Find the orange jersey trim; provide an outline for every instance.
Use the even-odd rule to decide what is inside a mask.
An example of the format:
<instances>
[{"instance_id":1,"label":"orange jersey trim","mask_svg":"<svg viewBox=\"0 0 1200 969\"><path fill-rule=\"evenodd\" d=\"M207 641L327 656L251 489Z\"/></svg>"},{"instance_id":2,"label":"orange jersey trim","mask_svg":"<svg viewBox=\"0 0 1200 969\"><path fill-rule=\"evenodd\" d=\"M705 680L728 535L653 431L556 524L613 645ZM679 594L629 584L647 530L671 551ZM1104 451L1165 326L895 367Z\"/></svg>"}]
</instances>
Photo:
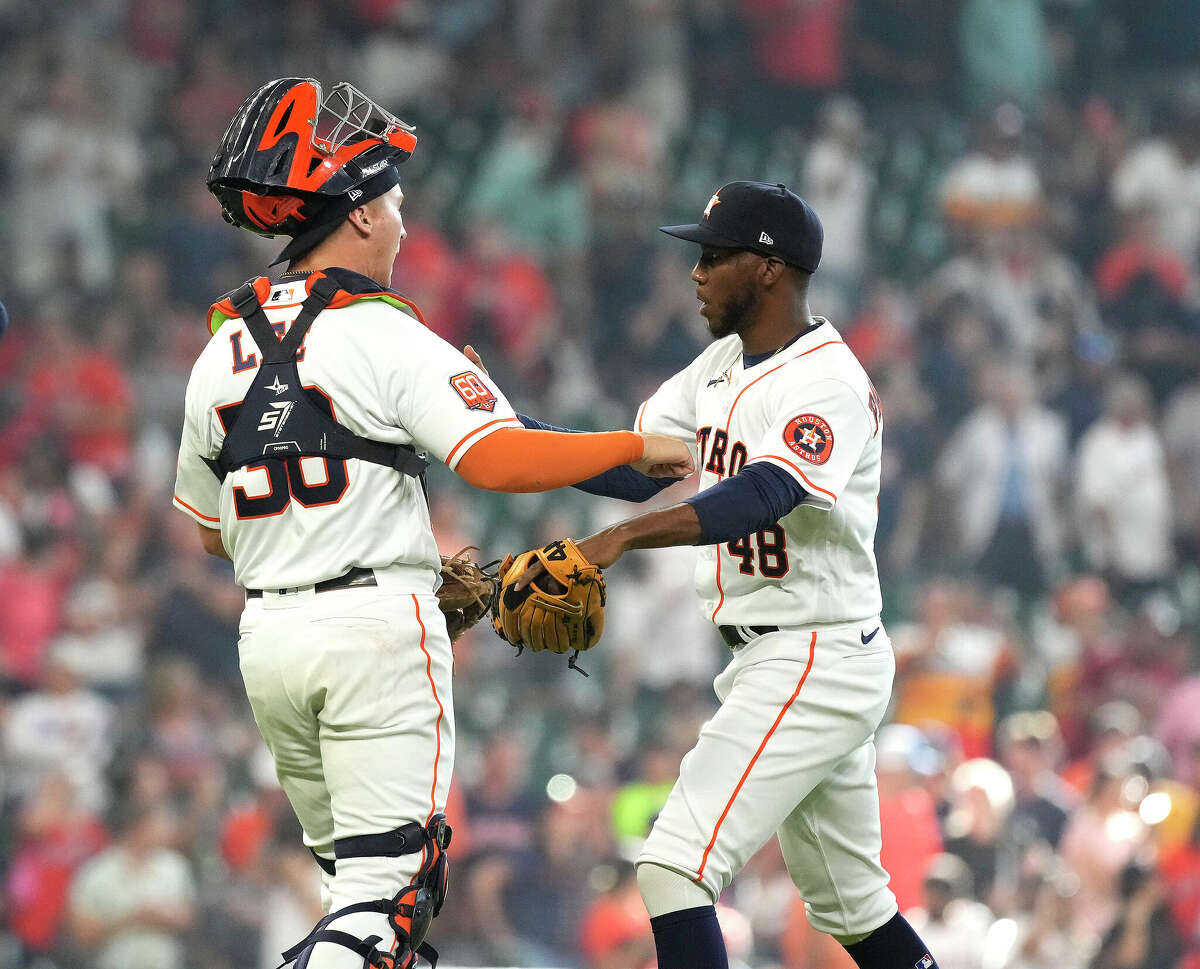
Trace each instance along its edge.
<instances>
[{"instance_id":1,"label":"orange jersey trim","mask_svg":"<svg viewBox=\"0 0 1200 969\"><path fill-rule=\"evenodd\" d=\"M728 434L733 412L744 393L761 380L790 363L830 345L844 345L842 340L831 340L803 352L779 364L770 370L756 378L744 387L738 394L731 405L724 430Z\"/></svg>"},{"instance_id":2,"label":"orange jersey trim","mask_svg":"<svg viewBox=\"0 0 1200 969\"><path fill-rule=\"evenodd\" d=\"M198 517L206 521L220 524L220 518L207 516L200 512L191 505L182 499L176 494L173 493L173 500L180 505Z\"/></svg>"},{"instance_id":3,"label":"orange jersey trim","mask_svg":"<svg viewBox=\"0 0 1200 969\"><path fill-rule=\"evenodd\" d=\"M762 740L737 784L713 830L712 836L705 849L694 882L701 883L709 854L716 841L721 827L749 774L788 710L797 698L811 670L815 656L816 630L811 635L807 665L792 695L780 710L774 722Z\"/></svg>"},{"instance_id":4,"label":"orange jersey trim","mask_svg":"<svg viewBox=\"0 0 1200 969\"><path fill-rule=\"evenodd\" d=\"M370 293L353 294L338 289L325 309L339 309L362 300L379 299L398 307L401 303L408 308L422 325L428 326L419 308L408 298L389 291ZM214 335L222 324L229 319L240 317L229 298L223 298L211 306L207 318L208 331ZM265 308L273 285L266 276L256 278L252 284L257 298ZM318 270L304 280L306 295L310 293L313 283L326 274ZM302 304L280 304L271 308L280 308Z\"/></svg>"},{"instance_id":5,"label":"orange jersey trim","mask_svg":"<svg viewBox=\"0 0 1200 969\"><path fill-rule=\"evenodd\" d=\"M493 420L474 429L467 434L456 443L447 456L445 463L449 466L455 455L465 442L475 435L484 430L497 424L510 423L523 426L519 420L515 418L501 418Z\"/></svg>"},{"instance_id":6,"label":"orange jersey trim","mask_svg":"<svg viewBox=\"0 0 1200 969\"><path fill-rule=\"evenodd\" d=\"M827 496L836 503L838 499L837 495L819 486L812 482L800 467L796 465L785 457L771 454L773 455L762 455L748 463L753 463L760 460L770 459L777 460L787 465L797 472L808 487Z\"/></svg>"},{"instance_id":7,"label":"orange jersey trim","mask_svg":"<svg viewBox=\"0 0 1200 969\"><path fill-rule=\"evenodd\" d=\"M722 545L718 544L716 548L716 583L720 596L718 603L713 612L710 620L715 623L717 615L723 606L725 599L725 593L721 581L721 554Z\"/></svg>"},{"instance_id":8,"label":"orange jersey trim","mask_svg":"<svg viewBox=\"0 0 1200 969\"><path fill-rule=\"evenodd\" d=\"M425 823L428 824L436 810L436 792L441 746L440 728L444 715L444 708L440 699L432 673L432 663L430 654L426 646L426 628L421 618L418 598L414 593L412 597L414 605L416 619L421 629L421 635L420 648L426 658L426 670L427 678L431 688L434 700L437 705L439 712L435 725L436 747L433 774L433 780L431 786L431 809Z\"/></svg>"}]
</instances>

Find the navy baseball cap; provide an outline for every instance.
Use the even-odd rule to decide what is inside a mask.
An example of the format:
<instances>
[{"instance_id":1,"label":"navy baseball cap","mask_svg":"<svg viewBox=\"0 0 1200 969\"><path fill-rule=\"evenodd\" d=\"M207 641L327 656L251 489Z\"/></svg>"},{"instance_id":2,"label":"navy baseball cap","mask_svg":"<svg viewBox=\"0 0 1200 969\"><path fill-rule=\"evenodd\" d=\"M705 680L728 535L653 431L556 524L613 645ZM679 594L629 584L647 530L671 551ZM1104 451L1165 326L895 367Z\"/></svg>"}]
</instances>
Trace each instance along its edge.
<instances>
[{"instance_id":1,"label":"navy baseball cap","mask_svg":"<svg viewBox=\"0 0 1200 969\"><path fill-rule=\"evenodd\" d=\"M804 200L781 183L774 184L748 181L735 181L722 186L710 199L699 224L658 227L666 234L710 247L744 249L775 257L810 273L815 272L820 260L823 241L823 227L815 212Z\"/></svg>"}]
</instances>

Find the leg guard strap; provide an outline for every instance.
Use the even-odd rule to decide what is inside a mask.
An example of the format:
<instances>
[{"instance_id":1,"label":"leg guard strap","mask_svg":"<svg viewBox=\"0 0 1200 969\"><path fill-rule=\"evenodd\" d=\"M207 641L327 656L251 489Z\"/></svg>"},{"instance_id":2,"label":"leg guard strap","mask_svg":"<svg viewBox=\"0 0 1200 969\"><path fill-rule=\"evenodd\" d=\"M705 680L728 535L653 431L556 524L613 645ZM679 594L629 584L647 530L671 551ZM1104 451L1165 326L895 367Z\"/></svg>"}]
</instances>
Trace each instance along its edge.
<instances>
[{"instance_id":1,"label":"leg guard strap","mask_svg":"<svg viewBox=\"0 0 1200 969\"><path fill-rule=\"evenodd\" d=\"M441 910L448 884L448 858L445 852L453 833L443 814L436 814L425 827L414 822L383 834L341 839L335 842L335 853L338 858L373 857L395 857L424 850L425 856L413 882L391 898L351 904L323 917L308 936L285 952L280 969L298 960L298 967L305 966L312 947L321 942L342 945L364 957L363 969L412 969L419 954L436 967L438 956L437 950L424 941L433 919ZM374 912L386 915L398 941L394 952L381 951L375 946L381 939L376 935L365 940L327 927L342 916L363 912ZM314 854L323 870L328 862Z\"/></svg>"},{"instance_id":2,"label":"leg guard strap","mask_svg":"<svg viewBox=\"0 0 1200 969\"><path fill-rule=\"evenodd\" d=\"M425 847L427 833L425 827L416 822L411 822L386 833L356 836L339 839L334 842L334 850L336 858L382 857L396 857L421 851Z\"/></svg>"}]
</instances>

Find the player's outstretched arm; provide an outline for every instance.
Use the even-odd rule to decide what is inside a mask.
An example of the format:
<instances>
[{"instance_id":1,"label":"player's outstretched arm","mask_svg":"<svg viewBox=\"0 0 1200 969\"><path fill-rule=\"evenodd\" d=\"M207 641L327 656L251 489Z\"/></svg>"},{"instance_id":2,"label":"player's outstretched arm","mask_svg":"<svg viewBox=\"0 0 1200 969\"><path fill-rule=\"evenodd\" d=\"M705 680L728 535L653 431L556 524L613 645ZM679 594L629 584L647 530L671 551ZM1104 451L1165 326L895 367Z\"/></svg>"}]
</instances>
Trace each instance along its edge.
<instances>
[{"instance_id":1,"label":"player's outstretched arm","mask_svg":"<svg viewBox=\"0 0 1200 969\"><path fill-rule=\"evenodd\" d=\"M691 452L681 441L661 435L625 431L577 434L510 428L499 429L471 446L454 468L471 485L489 490L509 492L536 492L565 487L621 465L630 465L642 472L657 476L684 477L695 471Z\"/></svg>"},{"instance_id":2,"label":"player's outstretched arm","mask_svg":"<svg viewBox=\"0 0 1200 969\"><path fill-rule=\"evenodd\" d=\"M571 483L572 487L590 494L635 502L644 502L692 472L681 465L674 471L669 466L652 469L634 465L621 465L607 470L583 480ZM525 429L548 431L558 433L580 434L585 432L553 425L522 414L517 414ZM489 373L478 352L468 344L463 349L463 354L485 374Z\"/></svg>"},{"instance_id":3,"label":"player's outstretched arm","mask_svg":"<svg viewBox=\"0 0 1200 969\"><path fill-rule=\"evenodd\" d=\"M576 543L581 553L590 561L604 569L615 563L625 551L632 549L723 543L754 532L777 521L804 501L807 495L790 475L771 465L751 464L733 477L726 479L679 504L614 524ZM539 573L532 569L516 586L521 589Z\"/></svg>"}]
</instances>

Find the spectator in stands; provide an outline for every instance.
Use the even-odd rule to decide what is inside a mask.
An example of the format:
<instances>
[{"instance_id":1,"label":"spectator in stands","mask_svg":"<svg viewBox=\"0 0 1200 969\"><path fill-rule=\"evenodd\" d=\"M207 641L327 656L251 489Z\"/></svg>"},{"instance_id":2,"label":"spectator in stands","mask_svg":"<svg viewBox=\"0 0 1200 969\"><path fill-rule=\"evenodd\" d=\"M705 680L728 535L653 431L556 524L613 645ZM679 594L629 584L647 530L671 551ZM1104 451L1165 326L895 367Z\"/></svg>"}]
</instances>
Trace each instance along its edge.
<instances>
[{"instance_id":1,"label":"spectator in stands","mask_svg":"<svg viewBox=\"0 0 1200 969\"><path fill-rule=\"evenodd\" d=\"M951 579L930 580L918 593L918 622L896 626L892 633L898 665L896 721L916 726L938 722L955 731L967 757L982 756L989 752L994 722L994 695L999 684L1010 675L1013 664L1013 646L1005 632L984 611L971 587Z\"/></svg>"},{"instance_id":2,"label":"spectator in stands","mask_svg":"<svg viewBox=\"0 0 1200 969\"><path fill-rule=\"evenodd\" d=\"M494 361L493 370L512 374L509 383L518 386L532 382L544 386L549 375L548 343L558 332L558 309L556 295L544 271L533 258L514 246L505 227L495 220L477 220L471 224L469 259L462 267L464 288L462 297L468 305L471 318L468 331L471 343L483 351L486 359ZM496 348L496 355L486 353L491 346Z\"/></svg>"},{"instance_id":3,"label":"spectator in stands","mask_svg":"<svg viewBox=\"0 0 1200 969\"><path fill-rule=\"evenodd\" d=\"M861 296L861 283L868 264L867 228L869 203L874 186L874 177L866 160L867 138L865 115L857 102L845 95L827 100L820 111L817 134L808 150L800 192L820 215L826 238L822 253L820 274L814 276L810 291L811 304L823 315L834 320L846 320L857 309Z\"/></svg>"},{"instance_id":4,"label":"spectator in stands","mask_svg":"<svg viewBox=\"0 0 1200 969\"><path fill-rule=\"evenodd\" d=\"M1200 878L1200 815L1193 822L1188 841L1163 853L1159 870L1163 880L1166 898L1170 908L1176 931L1184 944L1186 956L1179 964L1181 969L1193 969L1200 964Z\"/></svg>"},{"instance_id":5,"label":"spectator in stands","mask_svg":"<svg viewBox=\"0 0 1200 969\"><path fill-rule=\"evenodd\" d=\"M1200 362L1200 327L1193 302L1197 276L1176 253L1170 251L1151 235L1150 212L1143 210L1127 214L1122 234L1101 258L1094 272L1105 320L1121 342L1126 364L1143 375L1150 383L1157 402L1163 403L1176 389L1194 377Z\"/></svg>"},{"instance_id":6,"label":"spectator in stands","mask_svg":"<svg viewBox=\"0 0 1200 969\"><path fill-rule=\"evenodd\" d=\"M1010 823L1015 802L1012 779L1000 764L987 758L974 758L959 764L950 775L950 804L943 825L945 851L963 860L971 872L974 896L995 908L1011 898L1016 884L1020 846L1009 839Z\"/></svg>"},{"instance_id":7,"label":"spectator in stands","mask_svg":"<svg viewBox=\"0 0 1200 969\"><path fill-rule=\"evenodd\" d=\"M17 280L24 293L41 296L64 285L99 291L110 282L114 263L114 244L108 220L114 208L132 199L144 166L142 144L121 126L119 113L111 112L93 81L65 68L38 100L39 112L23 116L14 137L15 154L13 176L22 244L14 250Z\"/></svg>"},{"instance_id":8,"label":"spectator in stands","mask_svg":"<svg viewBox=\"0 0 1200 969\"><path fill-rule=\"evenodd\" d=\"M78 566L79 556L76 549L47 530L39 529L28 534L23 554L0 567L0 677L7 684L29 688L36 684L43 668L45 651L60 627L62 603ZM33 513L49 518L42 526L62 523L63 518L73 518L73 507L69 498L60 492L32 496Z\"/></svg>"},{"instance_id":9,"label":"spectator in stands","mask_svg":"<svg viewBox=\"0 0 1200 969\"><path fill-rule=\"evenodd\" d=\"M626 860L615 860L593 870L592 881L601 883L601 894L586 910L581 920L579 948L585 957L587 969L642 969L655 961L653 940L636 882L636 868Z\"/></svg>"},{"instance_id":10,"label":"spectator in stands","mask_svg":"<svg viewBox=\"0 0 1200 969\"><path fill-rule=\"evenodd\" d=\"M1077 924L1071 916L1070 899L1078 889L1077 877L1063 870L1055 857L1035 850L1028 856L1021 876L1015 912L1011 916L1016 929L1006 952L998 952L996 963L1008 969L1086 969L1100 941Z\"/></svg>"},{"instance_id":11,"label":"spectator in stands","mask_svg":"<svg viewBox=\"0 0 1200 969\"><path fill-rule=\"evenodd\" d=\"M12 702L4 725L3 742L4 756L11 770L9 781L15 793L28 796L36 790L45 776L63 771L72 781L75 796L86 809L97 812L106 806L109 794L103 773L113 756L117 739L114 707L94 692L81 685L80 678L66 656L52 652L47 658L38 689L24 694Z\"/></svg>"},{"instance_id":12,"label":"spectator in stands","mask_svg":"<svg viewBox=\"0 0 1200 969\"><path fill-rule=\"evenodd\" d=\"M1151 864L1131 863L1120 872L1120 897L1123 905L1120 917L1105 936L1091 969L1156 969L1167 966L1175 966L1184 952L1184 946L1167 906L1163 880Z\"/></svg>"},{"instance_id":13,"label":"spectator in stands","mask_svg":"<svg viewBox=\"0 0 1200 969\"><path fill-rule=\"evenodd\" d=\"M1084 802L1073 814L1063 835L1060 851L1063 861L1079 880L1079 890L1072 899L1073 917L1099 936L1108 933L1119 916L1122 884L1121 872L1133 861L1146 843L1148 830L1124 792L1125 781L1132 775L1128 757L1116 753L1099 764L1091 787Z\"/></svg>"},{"instance_id":14,"label":"spectator in stands","mask_svg":"<svg viewBox=\"0 0 1200 969\"><path fill-rule=\"evenodd\" d=\"M928 942L931 952L936 952L938 965L944 969L983 969L985 953L989 952L988 937L996 919L986 905L975 900L971 871L961 859L951 854L942 854L933 859L924 881L923 905L909 912L908 917L914 928Z\"/></svg>"},{"instance_id":15,"label":"spectator in stands","mask_svg":"<svg viewBox=\"0 0 1200 969\"><path fill-rule=\"evenodd\" d=\"M4 884L4 904L8 922L23 950L21 964L38 965L38 958L53 959L62 953L60 931L65 913L69 886L79 866L106 846L108 836L103 824L78 798L75 785L65 773L54 772L43 775L35 791L22 805L17 816L12 860Z\"/></svg>"},{"instance_id":16,"label":"spectator in stands","mask_svg":"<svg viewBox=\"0 0 1200 969\"><path fill-rule=\"evenodd\" d=\"M1118 210L1124 213L1147 211L1152 224L1152 237L1175 253L1193 274L1200 270L1200 93L1194 86L1180 91L1169 106L1165 129L1160 135L1145 138L1133 146L1112 176L1111 187L1112 198Z\"/></svg>"},{"instance_id":17,"label":"spectator in stands","mask_svg":"<svg viewBox=\"0 0 1200 969\"><path fill-rule=\"evenodd\" d=\"M49 648L69 663L87 686L115 698L127 695L141 682L144 673L142 633L131 610L131 589L99 575L76 584L66 599L63 611L64 629ZM110 548L118 547L115 541Z\"/></svg>"},{"instance_id":18,"label":"spectator in stands","mask_svg":"<svg viewBox=\"0 0 1200 969\"><path fill-rule=\"evenodd\" d=\"M621 575L613 575L613 627L621 632L612 641L614 666L613 675L615 696L635 705L652 736L666 695L676 684L685 683L706 691L720 668L722 647L714 638L711 624L694 605L692 579L694 552L690 549L663 549L650 553L635 553L629 557L634 568ZM645 643L659 639L677 644L670 652L644 649Z\"/></svg>"},{"instance_id":19,"label":"spectator in stands","mask_svg":"<svg viewBox=\"0 0 1200 969\"><path fill-rule=\"evenodd\" d=\"M965 0L958 25L961 57L966 76L964 93L969 105L977 108L990 106L1003 99L1010 99L1028 110L1036 107L1044 90L1051 78L1052 65L1047 26L1041 3L1036 0Z\"/></svg>"},{"instance_id":20,"label":"spectator in stands","mask_svg":"<svg viewBox=\"0 0 1200 969\"><path fill-rule=\"evenodd\" d=\"M1072 340L1064 371L1057 375L1058 379L1048 403L1052 409L1062 414L1067 423L1070 448L1074 451L1082 435L1102 414L1108 383L1112 376L1116 349L1115 341L1105 332L1097 330L1078 333Z\"/></svg>"},{"instance_id":21,"label":"spectator in stands","mask_svg":"<svg viewBox=\"0 0 1200 969\"><path fill-rule=\"evenodd\" d=\"M174 839L173 818L163 806L133 810L120 824L114 844L82 867L71 886L69 923L76 945L87 954L83 963L90 969L183 969L186 965L184 938L195 922L196 884L186 859L170 847Z\"/></svg>"},{"instance_id":22,"label":"spectator in stands","mask_svg":"<svg viewBox=\"0 0 1200 969\"><path fill-rule=\"evenodd\" d=\"M846 74L846 21L854 6L847 0L809 0L800 4L785 0L741 0L742 13L750 27L752 46L750 63L757 76L757 84L747 87L747 97L740 114L751 118L754 125L766 128L774 118L785 117L800 125L807 125L822 97L840 89Z\"/></svg>"},{"instance_id":23,"label":"spectator in stands","mask_svg":"<svg viewBox=\"0 0 1200 969\"><path fill-rule=\"evenodd\" d=\"M902 914L921 904L924 879L934 859L941 853L943 844L934 800L920 784L919 779L934 776L941 769L943 758L916 727L904 724L889 724L878 731L876 738L876 772L879 794L881 828L883 835L881 863L891 876L890 886Z\"/></svg>"},{"instance_id":24,"label":"spectator in stands","mask_svg":"<svg viewBox=\"0 0 1200 969\"><path fill-rule=\"evenodd\" d=\"M1054 773L1062 754L1062 742L1055 716L1047 711L1012 713L1000 723L997 731L999 760L1009 772L1013 782L1015 802L1006 837L1022 850L1040 843L1056 850L1075 802L1073 791Z\"/></svg>"},{"instance_id":25,"label":"spectator in stands","mask_svg":"<svg viewBox=\"0 0 1200 969\"><path fill-rule=\"evenodd\" d=\"M882 474L876 542L877 552L893 575L910 575L924 542L929 538L927 525L933 510L930 506L930 468L939 443L932 427L933 403L913 368L905 362L892 359L873 371L872 379L887 407L887 436L883 444Z\"/></svg>"},{"instance_id":26,"label":"spectator in stands","mask_svg":"<svg viewBox=\"0 0 1200 969\"><path fill-rule=\"evenodd\" d=\"M473 217L503 224L515 248L538 257L543 263L559 267L565 272L586 270L580 262L590 238L590 221L587 196L575 162L563 112L547 88L529 85L514 92L508 121L479 167L479 176L466 206Z\"/></svg>"},{"instance_id":27,"label":"spectator in stands","mask_svg":"<svg viewBox=\"0 0 1200 969\"><path fill-rule=\"evenodd\" d=\"M1172 491L1175 535L1182 554L1194 561L1200 553L1200 489L1194 486L1200 479L1200 381L1194 379L1179 389L1169 400L1164 413L1162 430Z\"/></svg>"},{"instance_id":28,"label":"spectator in stands","mask_svg":"<svg viewBox=\"0 0 1200 969\"><path fill-rule=\"evenodd\" d=\"M997 237L996 230L1031 224L1039 214L1041 203L1041 181L1037 167L1027 148L1025 114L1017 104L1003 102L973 120L974 147L952 165L943 178L940 191L942 209L953 230Z\"/></svg>"},{"instance_id":29,"label":"spectator in stands","mask_svg":"<svg viewBox=\"0 0 1200 969\"><path fill-rule=\"evenodd\" d=\"M980 383L982 401L947 442L938 462L938 479L949 495L951 512L958 530L959 558L985 578L1031 597L1044 592L1049 574L1057 567L1063 548L1063 493L1067 460L1065 427L1060 417L1043 407L1036 399L1030 376L1018 366L996 363L983 372Z\"/></svg>"},{"instance_id":30,"label":"spectator in stands","mask_svg":"<svg viewBox=\"0 0 1200 969\"><path fill-rule=\"evenodd\" d=\"M695 325L695 287L682 268L678 253L670 249L659 248L652 253L648 283L649 289L643 302L631 308L622 338L625 345L636 353L647 370L665 379L685 368L705 346L702 328ZM604 369L605 383L611 395L618 393L620 387L628 387L632 397L640 388L631 387L634 377L625 366L611 365ZM615 378L619 383L610 382Z\"/></svg>"},{"instance_id":31,"label":"spectator in stands","mask_svg":"<svg viewBox=\"0 0 1200 969\"><path fill-rule=\"evenodd\" d=\"M953 32L955 3L950 0L864 0L855 5L851 31L855 90L867 104L886 114L889 109L898 107L902 111L927 104L945 93L952 76Z\"/></svg>"},{"instance_id":32,"label":"spectator in stands","mask_svg":"<svg viewBox=\"0 0 1200 969\"><path fill-rule=\"evenodd\" d=\"M1093 425L1081 439L1077 456L1076 486L1080 536L1088 565L1105 576L1118 597L1135 603L1166 582L1173 565L1172 532L1172 499L1165 451L1160 434L1154 424L1150 391L1142 379L1126 375L1115 380L1109 387L1104 418Z\"/></svg>"}]
</instances>

